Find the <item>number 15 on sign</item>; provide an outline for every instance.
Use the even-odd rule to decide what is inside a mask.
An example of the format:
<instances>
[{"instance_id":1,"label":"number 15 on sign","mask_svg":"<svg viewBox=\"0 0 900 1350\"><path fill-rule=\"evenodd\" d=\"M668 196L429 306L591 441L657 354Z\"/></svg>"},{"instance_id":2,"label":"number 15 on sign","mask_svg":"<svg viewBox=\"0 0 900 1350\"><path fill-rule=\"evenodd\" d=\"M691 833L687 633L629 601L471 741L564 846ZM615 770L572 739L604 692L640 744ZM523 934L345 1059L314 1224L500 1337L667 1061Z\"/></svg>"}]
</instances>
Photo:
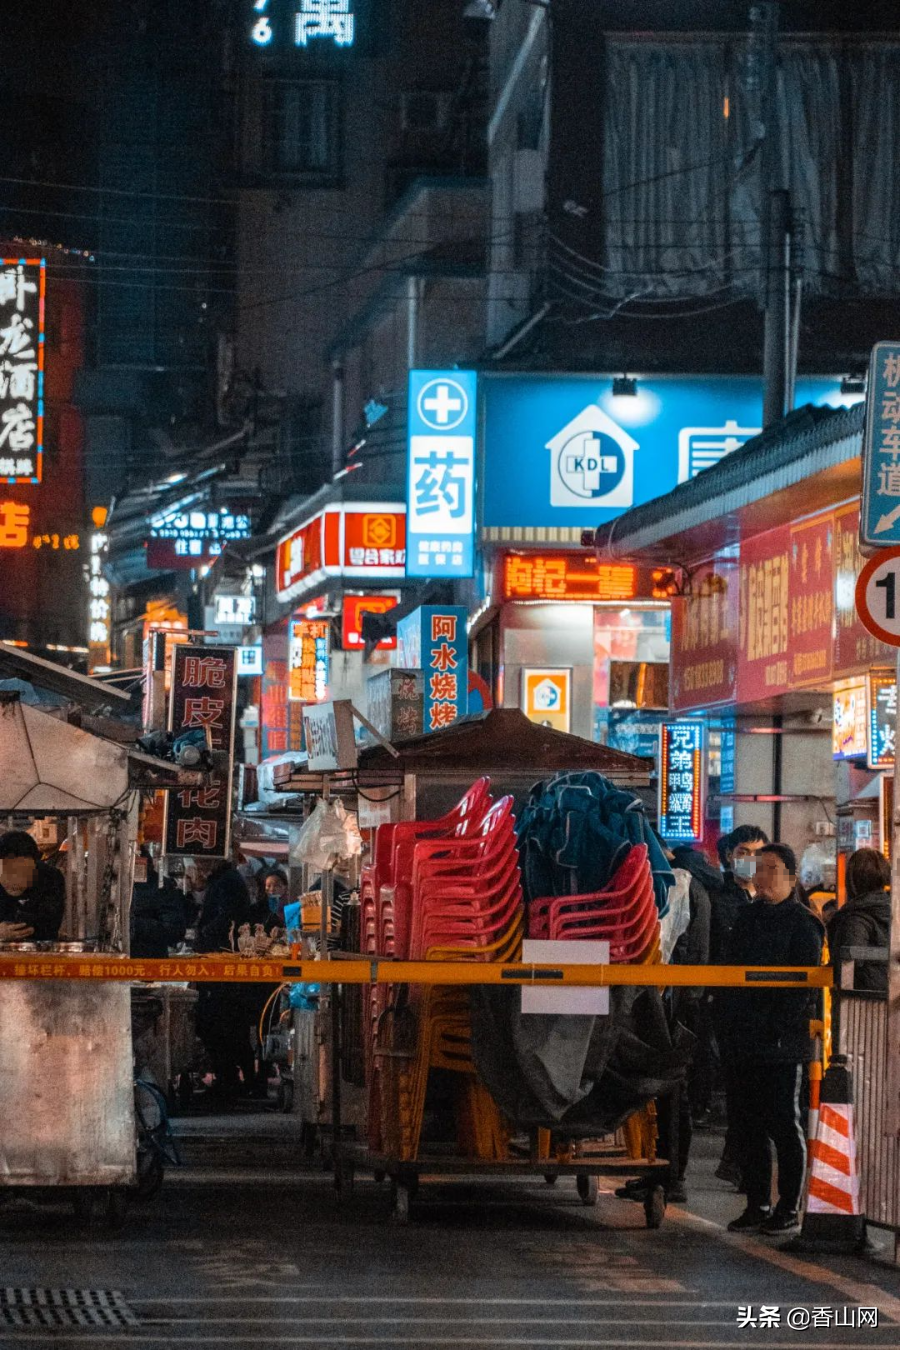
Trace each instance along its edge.
<instances>
[{"instance_id":1,"label":"number 15 on sign","mask_svg":"<svg viewBox=\"0 0 900 1350\"><path fill-rule=\"evenodd\" d=\"M882 550L868 561L857 579L855 597L856 609L862 623L871 634L884 643L900 649L900 547Z\"/></svg>"}]
</instances>

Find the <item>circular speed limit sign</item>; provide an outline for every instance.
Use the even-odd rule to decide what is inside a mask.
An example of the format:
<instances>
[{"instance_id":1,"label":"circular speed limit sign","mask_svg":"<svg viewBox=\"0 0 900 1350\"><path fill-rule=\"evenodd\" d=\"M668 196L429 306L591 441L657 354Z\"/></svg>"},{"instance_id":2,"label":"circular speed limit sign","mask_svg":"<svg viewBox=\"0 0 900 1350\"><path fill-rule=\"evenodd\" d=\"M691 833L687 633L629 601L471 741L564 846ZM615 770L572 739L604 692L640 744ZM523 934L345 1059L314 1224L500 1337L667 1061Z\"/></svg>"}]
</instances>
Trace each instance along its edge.
<instances>
[{"instance_id":1,"label":"circular speed limit sign","mask_svg":"<svg viewBox=\"0 0 900 1350\"><path fill-rule=\"evenodd\" d=\"M882 550L868 561L857 579L855 591L855 603L858 616L865 627L874 637L891 646L900 647L900 547Z\"/></svg>"}]
</instances>

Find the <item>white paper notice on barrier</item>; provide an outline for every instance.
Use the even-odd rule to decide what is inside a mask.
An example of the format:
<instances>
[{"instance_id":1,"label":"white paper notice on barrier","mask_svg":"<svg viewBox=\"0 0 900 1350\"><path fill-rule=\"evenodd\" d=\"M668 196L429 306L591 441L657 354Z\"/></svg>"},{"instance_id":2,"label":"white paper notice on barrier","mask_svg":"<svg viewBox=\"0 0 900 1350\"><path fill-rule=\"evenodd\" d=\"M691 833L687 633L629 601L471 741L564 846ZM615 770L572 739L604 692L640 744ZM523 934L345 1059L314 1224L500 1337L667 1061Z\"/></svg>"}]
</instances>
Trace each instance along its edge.
<instances>
[{"instance_id":1,"label":"white paper notice on barrier","mask_svg":"<svg viewBox=\"0 0 900 1350\"><path fill-rule=\"evenodd\" d=\"M550 985L526 986L522 987L522 1014L603 1016L610 1013L609 987L555 987ZM524 939L523 945L522 963L555 968L566 964L589 965L609 965L609 941L549 940Z\"/></svg>"}]
</instances>

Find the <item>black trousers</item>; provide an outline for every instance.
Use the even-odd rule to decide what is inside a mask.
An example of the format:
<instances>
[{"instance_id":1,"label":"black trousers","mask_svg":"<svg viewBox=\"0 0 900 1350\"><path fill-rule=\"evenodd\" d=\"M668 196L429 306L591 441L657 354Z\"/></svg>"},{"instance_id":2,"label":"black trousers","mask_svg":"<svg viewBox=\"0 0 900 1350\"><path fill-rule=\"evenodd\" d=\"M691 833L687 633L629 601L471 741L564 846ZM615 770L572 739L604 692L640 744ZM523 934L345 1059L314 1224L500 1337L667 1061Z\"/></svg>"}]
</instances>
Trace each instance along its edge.
<instances>
[{"instance_id":1,"label":"black trousers","mask_svg":"<svg viewBox=\"0 0 900 1350\"><path fill-rule=\"evenodd\" d=\"M735 1118L734 1124L738 1137L749 1208L761 1208L770 1204L772 1185L772 1160L770 1144L774 1144L778 1165L778 1196L782 1209L795 1211L799 1209L806 1164L806 1137L801 1118L800 1098L803 1066L799 1063L771 1064L746 1062L739 1066L733 1081Z\"/></svg>"}]
</instances>

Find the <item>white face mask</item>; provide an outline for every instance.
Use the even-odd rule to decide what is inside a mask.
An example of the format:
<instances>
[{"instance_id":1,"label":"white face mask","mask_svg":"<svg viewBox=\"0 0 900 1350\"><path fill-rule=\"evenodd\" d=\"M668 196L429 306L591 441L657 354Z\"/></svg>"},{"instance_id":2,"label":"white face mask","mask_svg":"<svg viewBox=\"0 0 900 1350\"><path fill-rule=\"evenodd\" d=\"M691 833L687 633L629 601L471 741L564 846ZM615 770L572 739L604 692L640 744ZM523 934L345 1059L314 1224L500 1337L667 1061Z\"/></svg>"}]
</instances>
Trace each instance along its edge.
<instances>
[{"instance_id":1,"label":"white face mask","mask_svg":"<svg viewBox=\"0 0 900 1350\"><path fill-rule=\"evenodd\" d=\"M751 880L754 878L756 871L756 860L754 856L745 856L737 857L733 859L732 869L735 876L742 879Z\"/></svg>"}]
</instances>

